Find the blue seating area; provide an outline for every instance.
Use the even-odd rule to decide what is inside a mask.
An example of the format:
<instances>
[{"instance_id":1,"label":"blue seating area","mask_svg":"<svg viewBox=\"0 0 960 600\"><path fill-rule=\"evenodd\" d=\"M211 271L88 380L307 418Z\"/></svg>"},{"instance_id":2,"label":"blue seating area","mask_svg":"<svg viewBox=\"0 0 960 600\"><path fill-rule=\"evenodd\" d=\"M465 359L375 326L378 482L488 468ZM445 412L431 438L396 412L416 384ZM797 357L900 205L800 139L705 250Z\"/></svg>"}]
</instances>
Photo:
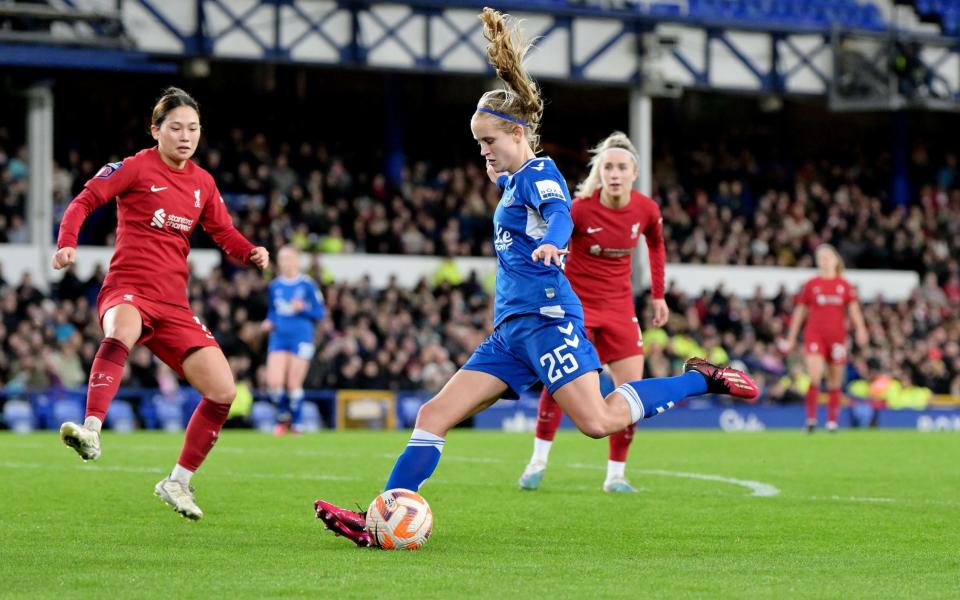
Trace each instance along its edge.
<instances>
[{"instance_id":1,"label":"blue seating area","mask_svg":"<svg viewBox=\"0 0 960 600\"><path fill-rule=\"evenodd\" d=\"M851 28L879 31L887 27L878 8L874 4L858 2L854 0L689 0L688 13L690 17L708 20L738 21L758 25L777 25L807 28L829 28L836 25Z\"/></svg>"},{"instance_id":2,"label":"blue seating area","mask_svg":"<svg viewBox=\"0 0 960 600\"><path fill-rule=\"evenodd\" d=\"M916 12L922 17L931 17L940 19L944 33L950 35L956 35L960 34L960 0L916 0Z\"/></svg>"}]
</instances>

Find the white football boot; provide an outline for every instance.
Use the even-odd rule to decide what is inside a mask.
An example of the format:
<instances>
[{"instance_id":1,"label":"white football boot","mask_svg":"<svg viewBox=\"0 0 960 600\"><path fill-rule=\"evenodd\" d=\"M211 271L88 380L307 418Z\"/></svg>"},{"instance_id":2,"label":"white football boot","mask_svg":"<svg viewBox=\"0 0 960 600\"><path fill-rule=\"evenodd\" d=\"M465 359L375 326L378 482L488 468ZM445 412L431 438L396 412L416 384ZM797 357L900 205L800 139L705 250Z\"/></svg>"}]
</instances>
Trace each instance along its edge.
<instances>
[{"instance_id":1,"label":"white football boot","mask_svg":"<svg viewBox=\"0 0 960 600\"><path fill-rule=\"evenodd\" d=\"M636 493L637 491L624 476L615 476L607 479L603 486L603 491L611 493Z\"/></svg>"},{"instance_id":2,"label":"white football boot","mask_svg":"<svg viewBox=\"0 0 960 600\"><path fill-rule=\"evenodd\" d=\"M194 498L194 489L188 484L181 481L165 478L156 484L155 489L155 494L162 500L173 507L176 512L187 519L194 520L200 520L203 516L203 512L197 505Z\"/></svg>"},{"instance_id":3,"label":"white football boot","mask_svg":"<svg viewBox=\"0 0 960 600\"><path fill-rule=\"evenodd\" d=\"M545 473L547 465L544 461L532 460L525 469L518 482L520 489L524 490L533 491L538 489Z\"/></svg>"},{"instance_id":4,"label":"white football boot","mask_svg":"<svg viewBox=\"0 0 960 600\"><path fill-rule=\"evenodd\" d=\"M73 422L66 422L61 425L60 432L60 438L64 444L74 449L84 461L97 460L101 454L100 445L100 433Z\"/></svg>"}]
</instances>

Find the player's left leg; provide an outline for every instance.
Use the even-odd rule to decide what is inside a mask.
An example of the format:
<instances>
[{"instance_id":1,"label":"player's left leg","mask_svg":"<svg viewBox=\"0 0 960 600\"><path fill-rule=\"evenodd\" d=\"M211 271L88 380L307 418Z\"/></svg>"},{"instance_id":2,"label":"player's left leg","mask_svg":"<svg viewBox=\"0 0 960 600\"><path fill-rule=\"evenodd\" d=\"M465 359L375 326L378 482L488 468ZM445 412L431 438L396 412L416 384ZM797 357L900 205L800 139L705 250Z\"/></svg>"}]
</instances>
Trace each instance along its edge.
<instances>
[{"instance_id":1,"label":"player's left leg","mask_svg":"<svg viewBox=\"0 0 960 600\"><path fill-rule=\"evenodd\" d=\"M490 406L507 390L508 386L504 381L486 372L460 368L435 397L420 407L414 429L407 446L397 459L386 483L385 490L398 488L417 491L433 473L439 462L445 441L445 435L454 425ZM362 548L372 546L370 537L365 528L365 513L342 508L319 498L314 504L317 517L324 522L325 526L337 535L346 537ZM477 351L489 346L487 341Z\"/></svg>"},{"instance_id":2,"label":"player's left leg","mask_svg":"<svg viewBox=\"0 0 960 600\"><path fill-rule=\"evenodd\" d=\"M543 389L539 398L537 423L535 429L535 434L533 454L518 481L519 489L533 491L538 489L545 473L553 441L563 416L563 412L547 389Z\"/></svg>"},{"instance_id":3,"label":"player's left leg","mask_svg":"<svg viewBox=\"0 0 960 600\"><path fill-rule=\"evenodd\" d=\"M838 428L838 420L841 403L841 390L845 368L845 362L836 362L832 361L827 365L826 372L826 379L828 396L827 415L827 423L826 427L828 432L836 432Z\"/></svg>"},{"instance_id":4,"label":"player's left leg","mask_svg":"<svg viewBox=\"0 0 960 600\"><path fill-rule=\"evenodd\" d=\"M277 423L274 434L283 435L289 430L291 419L291 413L288 399L284 392L284 386L287 375L288 365L293 355L286 350L274 349L274 340L271 336L271 347L267 356L265 377L270 401L277 409Z\"/></svg>"},{"instance_id":5,"label":"player's left leg","mask_svg":"<svg viewBox=\"0 0 960 600\"><path fill-rule=\"evenodd\" d=\"M606 478L603 487L604 491L611 492L635 492L636 490L625 477L625 466L630 446L634 436L635 425L631 424L624 429L609 436L609 452ZM643 354L609 362L608 366L616 387L632 381L637 381L643 379L644 361Z\"/></svg>"},{"instance_id":6,"label":"player's left leg","mask_svg":"<svg viewBox=\"0 0 960 600\"><path fill-rule=\"evenodd\" d=\"M184 443L180 456L169 477L158 483L154 491L184 517L197 520L204 515L196 504L190 482L194 473L201 465L216 442L230 410L230 406L236 395L236 387L231 369L219 345L191 349L182 362L182 374L201 395L201 401L195 410L187 426Z\"/></svg>"},{"instance_id":7,"label":"player's left leg","mask_svg":"<svg viewBox=\"0 0 960 600\"><path fill-rule=\"evenodd\" d=\"M804 356L807 372L810 378L808 390L805 395L805 411L806 417L805 430L808 434L813 432L816 427L818 402L821 386L822 379L825 371L825 357L818 352L813 352L807 351Z\"/></svg>"},{"instance_id":8,"label":"player's left leg","mask_svg":"<svg viewBox=\"0 0 960 600\"><path fill-rule=\"evenodd\" d=\"M299 352L297 356L291 355L287 363L286 384L287 394L291 415L291 427L294 432L298 433L302 431L302 407L304 395L303 387L310 365L310 358Z\"/></svg>"}]
</instances>

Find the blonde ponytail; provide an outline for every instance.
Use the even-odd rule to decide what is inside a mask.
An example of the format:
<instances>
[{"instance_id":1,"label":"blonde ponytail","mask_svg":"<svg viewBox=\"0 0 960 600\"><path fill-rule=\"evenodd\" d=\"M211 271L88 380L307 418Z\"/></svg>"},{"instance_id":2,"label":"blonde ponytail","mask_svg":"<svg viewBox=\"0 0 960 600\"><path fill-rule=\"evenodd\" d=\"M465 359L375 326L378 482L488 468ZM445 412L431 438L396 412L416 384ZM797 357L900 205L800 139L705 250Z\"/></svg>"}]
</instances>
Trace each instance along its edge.
<instances>
[{"instance_id":1,"label":"blonde ponytail","mask_svg":"<svg viewBox=\"0 0 960 600\"><path fill-rule=\"evenodd\" d=\"M615 131L591 150L592 157L589 163L590 170L587 178L578 185L574 194L578 197L591 197L601 186L601 178L600 174L602 158L605 151L612 149L621 149L629 152L633 160L635 168L639 168L639 157L636 149L627 135L619 131Z\"/></svg>"},{"instance_id":2,"label":"blonde ponytail","mask_svg":"<svg viewBox=\"0 0 960 600\"><path fill-rule=\"evenodd\" d=\"M512 131L517 124L521 125L533 151L539 151L539 129L544 105L538 86L523 67L523 59L532 45L524 42L519 30L519 24L511 18L508 24L508 16L490 8L485 8L479 17L483 24L483 34L488 42L486 49L489 62L506 87L484 93L477 105L477 110L501 118L503 131Z\"/></svg>"}]
</instances>

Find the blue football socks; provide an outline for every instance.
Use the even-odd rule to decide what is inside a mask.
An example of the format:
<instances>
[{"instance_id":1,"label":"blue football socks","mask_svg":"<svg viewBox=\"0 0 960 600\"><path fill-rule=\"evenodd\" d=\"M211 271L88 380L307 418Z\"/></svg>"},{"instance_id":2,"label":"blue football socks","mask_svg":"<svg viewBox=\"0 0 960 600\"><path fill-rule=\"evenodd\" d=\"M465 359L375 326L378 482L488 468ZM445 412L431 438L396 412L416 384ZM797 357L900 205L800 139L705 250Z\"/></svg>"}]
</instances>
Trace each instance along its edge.
<instances>
[{"instance_id":1,"label":"blue football socks","mask_svg":"<svg viewBox=\"0 0 960 600\"><path fill-rule=\"evenodd\" d=\"M400 488L418 492L420 487L433 473L439 461L445 440L441 437L420 429L414 429L407 446L403 452L398 458L388 479L385 490Z\"/></svg>"},{"instance_id":2,"label":"blue football socks","mask_svg":"<svg viewBox=\"0 0 960 600\"><path fill-rule=\"evenodd\" d=\"M676 377L647 379L623 384L616 390L626 398L634 422L647 418L651 418L675 406L677 402L690 396L700 395L707 392L707 385L705 377L698 372L692 371Z\"/></svg>"}]
</instances>

